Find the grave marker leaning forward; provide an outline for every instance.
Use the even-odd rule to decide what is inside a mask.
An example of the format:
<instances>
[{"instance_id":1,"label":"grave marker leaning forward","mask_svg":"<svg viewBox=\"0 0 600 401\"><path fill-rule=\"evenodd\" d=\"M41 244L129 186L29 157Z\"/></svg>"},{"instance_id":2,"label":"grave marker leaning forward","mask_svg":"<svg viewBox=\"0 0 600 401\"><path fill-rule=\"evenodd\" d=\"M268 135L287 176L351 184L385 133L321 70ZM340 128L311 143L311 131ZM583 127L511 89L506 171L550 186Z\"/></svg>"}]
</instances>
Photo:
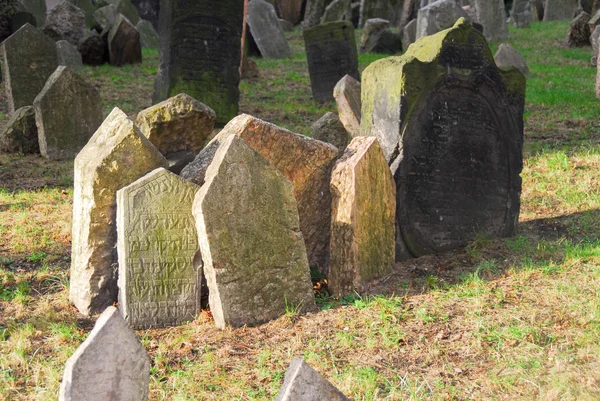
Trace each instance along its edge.
<instances>
[{"instance_id":1,"label":"grave marker leaning forward","mask_svg":"<svg viewBox=\"0 0 600 401\"><path fill-rule=\"evenodd\" d=\"M248 10L247 23L251 34L263 58L278 59L287 58L291 56L290 48L280 23L273 5L263 0L251 0L248 6Z\"/></svg>"}]
</instances>

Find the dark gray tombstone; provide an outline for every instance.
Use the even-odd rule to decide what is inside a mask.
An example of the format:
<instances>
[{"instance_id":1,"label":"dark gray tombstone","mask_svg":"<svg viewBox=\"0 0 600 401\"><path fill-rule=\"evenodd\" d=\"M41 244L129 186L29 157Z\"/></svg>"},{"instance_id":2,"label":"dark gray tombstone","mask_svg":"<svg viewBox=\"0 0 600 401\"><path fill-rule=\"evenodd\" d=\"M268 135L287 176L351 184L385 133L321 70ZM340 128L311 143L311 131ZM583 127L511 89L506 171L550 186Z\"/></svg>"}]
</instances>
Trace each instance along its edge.
<instances>
[{"instance_id":1,"label":"dark gray tombstone","mask_svg":"<svg viewBox=\"0 0 600 401\"><path fill-rule=\"evenodd\" d=\"M136 7L139 13L140 18L151 22L156 31L159 29L159 22L160 0L132 0L132 2Z\"/></svg>"},{"instance_id":2,"label":"dark gray tombstone","mask_svg":"<svg viewBox=\"0 0 600 401\"><path fill-rule=\"evenodd\" d=\"M251 34L261 54L265 58L276 59L287 58L291 56L291 52L287 41L273 5L263 0L253 0L249 3L248 10L247 23Z\"/></svg>"},{"instance_id":3,"label":"dark gray tombstone","mask_svg":"<svg viewBox=\"0 0 600 401\"><path fill-rule=\"evenodd\" d=\"M120 14L113 25L108 34L108 51L110 64L118 66L129 64L142 63L142 55L140 35L137 30L127 18Z\"/></svg>"}]
</instances>

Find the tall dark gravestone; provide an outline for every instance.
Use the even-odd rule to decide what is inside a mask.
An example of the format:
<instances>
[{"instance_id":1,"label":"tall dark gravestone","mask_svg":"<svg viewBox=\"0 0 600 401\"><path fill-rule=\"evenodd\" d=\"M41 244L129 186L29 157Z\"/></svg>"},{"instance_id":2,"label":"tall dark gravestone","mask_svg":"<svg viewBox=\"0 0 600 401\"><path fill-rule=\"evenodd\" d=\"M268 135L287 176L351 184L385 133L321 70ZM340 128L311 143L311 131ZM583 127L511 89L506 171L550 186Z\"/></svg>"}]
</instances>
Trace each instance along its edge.
<instances>
[{"instance_id":1,"label":"tall dark gravestone","mask_svg":"<svg viewBox=\"0 0 600 401\"><path fill-rule=\"evenodd\" d=\"M515 68L499 70L484 36L462 18L453 27L434 35L422 38L413 44L405 55L381 60L370 65L363 73L361 135L377 137L394 174L397 190L397 258L423 255L458 248L473 240L480 234L493 237L513 235L519 217L521 186L525 76Z\"/></svg>"},{"instance_id":2,"label":"tall dark gravestone","mask_svg":"<svg viewBox=\"0 0 600 401\"><path fill-rule=\"evenodd\" d=\"M313 99L323 102L333 100L333 91L335 86L340 79L347 75L359 80L357 50L353 24L348 21L339 21L318 25L304 30L303 33L308 63Z\"/></svg>"},{"instance_id":3,"label":"tall dark gravestone","mask_svg":"<svg viewBox=\"0 0 600 401\"><path fill-rule=\"evenodd\" d=\"M153 96L153 102L157 103L180 93L186 93L212 108L217 114L217 124L223 125L237 115L239 98L239 68L241 56L241 37L243 24L244 2L237 0L224 0L220 1L206 0L189 0L185 1L161 0L160 10L160 65Z\"/></svg>"}]
</instances>

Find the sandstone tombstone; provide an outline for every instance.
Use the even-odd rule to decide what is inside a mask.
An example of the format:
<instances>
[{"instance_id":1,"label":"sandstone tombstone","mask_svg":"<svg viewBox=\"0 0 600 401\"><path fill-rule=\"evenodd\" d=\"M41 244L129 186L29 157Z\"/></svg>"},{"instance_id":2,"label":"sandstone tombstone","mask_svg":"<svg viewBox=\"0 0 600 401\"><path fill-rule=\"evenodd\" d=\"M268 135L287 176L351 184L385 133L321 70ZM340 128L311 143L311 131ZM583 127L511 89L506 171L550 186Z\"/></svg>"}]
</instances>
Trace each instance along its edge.
<instances>
[{"instance_id":1,"label":"sandstone tombstone","mask_svg":"<svg viewBox=\"0 0 600 401\"><path fill-rule=\"evenodd\" d=\"M99 313L117 300L117 275L118 266L116 246L117 242L116 219L116 194L118 190L128 185L158 167L167 167L167 162L157 149L147 140L131 120L120 110L115 108L75 159L74 178L72 246L70 292L70 301L85 315Z\"/></svg>"},{"instance_id":2,"label":"sandstone tombstone","mask_svg":"<svg viewBox=\"0 0 600 401\"><path fill-rule=\"evenodd\" d=\"M278 170L236 135L232 135L221 143L206 173L206 182L196 194L193 209L204 267L204 271L209 289L209 302L217 327L252 325L263 323L283 315L290 304L306 312L316 309L305 246L300 228L293 186Z\"/></svg>"},{"instance_id":3,"label":"sandstone tombstone","mask_svg":"<svg viewBox=\"0 0 600 401\"><path fill-rule=\"evenodd\" d=\"M498 50L494 56L494 60L497 66L503 68L510 67L514 67L518 69L524 76L528 77L530 73L529 69L523 56L509 44L503 43L499 46Z\"/></svg>"},{"instance_id":4,"label":"sandstone tombstone","mask_svg":"<svg viewBox=\"0 0 600 401\"><path fill-rule=\"evenodd\" d=\"M47 9L45 0L19 0L22 5L23 5L24 9L30 13L35 17L36 21L36 26L41 28L45 25L45 21Z\"/></svg>"},{"instance_id":5,"label":"sandstone tombstone","mask_svg":"<svg viewBox=\"0 0 600 401\"><path fill-rule=\"evenodd\" d=\"M101 65L107 62L109 58L108 53L108 47L102 36L95 31L91 30L79 43L78 49L82 57L82 62L87 65L92 65L94 66Z\"/></svg>"},{"instance_id":6,"label":"sandstone tombstone","mask_svg":"<svg viewBox=\"0 0 600 401\"><path fill-rule=\"evenodd\" d=\"M26 24L3 42L0 46L3 59L3 71L10 114L23 106L30 106L35 98L44 86L48 78L56 69L58 65L55 42L29 24Z\"/></svg>"},{"instance_id":7,"label":"sandstone tombstone","mask_svg":"<svg viewBox=\"0 0 600 401\"><path fill-rule=\"evenodd\" d=\"M508 29L506 21L506 14L504 0L474 0L473 4L474 14L474 20L483 26L484 30L484 35L488 41L493 41L502 40L508 37Z\"/></svg>"},{"instance_id":8,"label":"sandstone tombstone","mask_svg":"<svg viewBox=\"0 0 600 401\"><path fill-rule=\"evenodd\" d=\"M291 363L286 372L283 385L275 401L351 401L347 397L300 358L295 358Z\"/></svg>"},{"instance_id":9,"label":"sandstone tombstone","mask_svg":"<svg viewBox=\"0 0 600 401\"><path fill-rule=\"evenodd\" d=\"M137 117L136 123L142 132L155 146L163 155L183 151L191 151L197 154L204 146L214 127L216 115L212 109L186 94L179 94L140 112Z\"/></svg>"},{"instance_id":10,"label":"sandstone tombstone","mask_svg":"<svg viewBox=\"0 0 600 401\"><path fill-rule=\"evenodd\" d=\"M513 0L513 5L510 12L510 19L516 28L525 28L529 27L532 19L531 5L529 0Z\"/></svg>"},{"instance_id":11,"label":"sandstone tombstone","mask_svg":"<svg viewBox=\"0 0 600 401\"><path fill-rule=\"evenodd\" d=\"M128 64L142 63L142 54L140 36L139 32L135 28L121 13L117 18L108 35L108 48L110 65L122 66Z\"/></svg>"},{"instance_id":12,"label":"sandstone tombstone","mask_svg":"<svg viewBox=\"0 0 600 401\"><path fill-rule=\"evenodd\" d=\"M358 80L359 76L358 69L358 59L353 25L347 21L342 21L323 24L308 29L304 29L303 33L308 63L313 99L322 102L333 100L333 90L337 82L345 75L349 75Z\"/></svg>"},{"instance_id":13,"label":"sandstone tombstone","mask_svg":"<svg viewBox=\"0 0 600 401\"><path fill-rule=\"evenodd\" d=\"M343 153L349 142L349 135L336 113L328 112L318 120L312 124L310 137L323 142L329 143L336 147L340 154Z\"/></svg>"},{"instance_id":14,"label":"sandstone tombstone","mask_svg":"<svg viewBox=\"0 0 600 401\"><path fill-rule=\"evenodd\" d=\"M160 4L160 0L132 0L132 4L136 7L139 13L140 18L151 22L156 31L159 29L159 18Z\"/></svg>"},{"instance_id":15,"label":"sandstone tombstone","mask_svg":"<svg viewBox=\"0 0 600 401\"><path fill-rule=\"evenodd\" d=\"M459 18L468 18L466 12L457 4L455 0L438 0L418 10L417 18L416 39L420 38L424 36L432 35L442 30L452 27Z\"/></svg>"},{"instance_id":16,"label":"sandstone tombstone","mask_svg":"<svg viewBox=\"0 0 600 401\"><path fill-rule=\"evenodd\" d=\"M571 20L574 16L578 8L578 0L545 0L544 16L543 21L562 20Z\"/></svg>"},{"instance_id":17,"label":"sandstone tombstone","mask_svg":"<svg viewBox=\"0 0 600 401\"><path fill-rule=\"evenodd\" d=\"M103 30L111 27L114 23L118 15L117 8L114 4L109 4L109 5L102 7L98 9L93 13L94 25L98 26Z\"/></svg>"},{"instance_id":18,"label":"sandstone tombstone","mask_svg":"<svg viewBox=\"0 0 600 401\"><path fill-rule=\"evenodd\" d=\"M195 258L198 248L198 241L192 209L195 194L200 187L183 179L163 168L158 168L117 192L117 219L119 270L118 280L119 290L119 307L127 323L135 329L148 329L180 325L193 320L201 309L201 290L202 266Z\"/></svg>"},{"instance_id":19,"label":"sandstone tombstone","mask_svg":"<svg viewBox=\"0 0 600 401\"><path fill-rule=\"evenodd\" d=\"M217 124L222 126L237 115L239 98L239 69L241 57L241 38L243 19L244 3L237 0L225 0L217 2L210 0L198 0L193 2L183 3L166 2L161 4L160 49L161 60L157 79L154 87L153 102L157 103L180 93L186 93L212 108L217 113Z\"/></svg>"},{"instance_id":20,"label":"sandstone tombstone","mask_svg":"<svg viewBox=\"0 0 600 401\"><path fill-rule=\"evenodd\" d=\"M463 246L480 234L491 236L508 236L514 232L519 217L521 184L525 77L516 69L500 70L495 66L491 52L482 34L461 18L451 29L417 40L402 57L392 57L372 63L363 73L361 134L378 138L395 178L397 189L397 209L396 218L399 230L397 240L415 256L444 251Z\"/></svg>"},{"instance_id":21,"label":"sandstone tombstone","mask_svg":"<svg viewBox=\"0 0 600 401\"><path fill-rule=\"evenodd\" d=\"M150 376L150 358L134 333L120 315L117 308L110 306L100 316L88 337L67 361L60 389L59 401L103 400L120 401L147 401Z\"/></svg>"},{"instance_id":22,"label":"sandstone tombstone","mask_svg":"<svg viewBox=\"0 0 600 401\"><path fill-rule=\"evenodd\" d=\"M47 12L46 23L43 32L55 41L66 40L75 46L78 46L79 42L85 35L85 15L82 10L67 1L63 1Z\"/></svg>"},{"instance_id":23,"label":"sandstone tombstone","mask_svg":"<svg viewBox=\"0 0 600 401\"><path fill-rule=\"evenodd\" d=\"M102 122L102 105L99 91L70 69L64 66L59 66L55 72L50 76L46 84L34 101L33 105L36 113L36 122L41 155L52 160L72 160L86 144L92 135Z\"/></svg>"},{"instance_id":24,"label":"sandstone tombstone","mask_svg":"<svg viewBox=\"0 0 600 401\"><path fill-rule=\"evenodd\" d=\"M63 40L56 42L56 47L58 62L59 65L63 65L68 67L72 70L77 72L83 69L82 57L77 48L73 46L70 42Z\"/></svg>"},{"instance_id":25,"label":"sandstone tombstone","mask_svg":"<svg viewBox=\"0 0 600 401\"><path fill-rule=\"evenodd\" d=\"M151 22L144 20L140 19L135 29L139 32L142 47L145 48L157 49L159 46L159 37Z\"/></svg>"},{"instance_id":26,"label":"sandstone tombstone","mask_svg":"<svg viewBox=\"0 0 600 401\"><path fill-rule=\"evenodd\" d=\"M339 118L342 124L343 124L350 136L355 137L360 135L361 105L361 87L360 82L348 75L346 75L338 82L334 88L334 98L336 102Z\"/></svg>"},{"instance_id":27,"label":"sandstone tombstone","mask_svg":"<svg viewBox=\"0 0 600 401\"><path fill-rule=\"evenodd\" d=\"M591 36L590 35L590 40L592 44L593 51L592 52L591 65L593 66L597 66L597 61L599 52L599 48L598 41L600 38L600 26L596 26L596 27Z\"/></svg>"},{"instance_id":28,"label":"sandstone tombstone","mask_svg":"<svg viewBox=\"0 0 600 401\"><path fill-rule=\"evenodd\" d=\"M352 18L352 9L350 0L333 0L325 9L323 15L321 18L320 23L323 23L339 21L350 21Z\"/></svg>"},{"instance_id":29,"label":"sandstone tombstone","mask_svg":"<svg viewBox=\"0 0 600 401\"><path fill-rule=\"evenodd\" d=\"M362 292L370 282L377 280L392 272L395 261L395 223L396 191L394 179L376 138L372 137L355 137L333 169L331 181L332 205L331 240L331 254L328 281L328 287L332 293L344 296L356 292Z\"/></svg>"},{"instance_id":30,"label":"sandstone tombstone","mask_svg":"<svg viewBox=\"0 0 600 401\"><path fill-rule=\"evenodd\" d=\"M39 153L38 137L35 119L35 112L32 106L24 106L14 112L11 116L3 130L0 133L0 151L11 153L19 153L30 154Z\"/></svg>"},{"instance_id":31,"label":"sandstone tombstone","mask_svg":"<svg viewBox=\"0 0 600 401\"><path fill-rule=\"evenodd\" d=\"M567 45L570 47L582 47L590 45L590 37L591 33L589 25L590 17L589 13L582 12L570 23L567 38Z\"/></svg>"},{"instance_id":32,"label":"sandstone tombstone","mask_svg":"<svg viewBox=\"0 0 600 401\"><path fill-rule=\"evenodd\" d=\"M275 9L271 4L263 0L251 0L248 6L248 10L247 23L251 34L261 54L265 58L276 59L289 58L291 54L290 48L278 19Z\"/></svg>"}]
</instances>

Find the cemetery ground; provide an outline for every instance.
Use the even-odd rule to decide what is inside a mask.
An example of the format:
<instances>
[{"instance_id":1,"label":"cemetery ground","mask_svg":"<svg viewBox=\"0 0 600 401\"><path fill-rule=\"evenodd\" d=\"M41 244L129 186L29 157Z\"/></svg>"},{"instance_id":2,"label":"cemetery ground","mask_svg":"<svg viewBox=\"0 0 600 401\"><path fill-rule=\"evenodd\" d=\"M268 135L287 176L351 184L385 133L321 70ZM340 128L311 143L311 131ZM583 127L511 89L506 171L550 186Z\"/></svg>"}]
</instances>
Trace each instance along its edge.
<instances>
[{"instance_id":1,"label":"cemetery ground","mask_svg":"<svg viewBox=\"0 0 600 401\"><path fill-rule=\"evenodd\" d=\"M260 327L216 330L207 311L187 326L137 332L152 359L150 400L271 400L278 393L286 367L294 356L300 356L354 400L495 399L593 400L600 397L600 105L593 95L596 70L589 66L591 48L569 49L564 45L568 22L534 23L530 29L512 30L509 42L524 55L532 72L527 84L523 186L520 225L516 236L505 239L480 238L462 250L397 264L397 273L381 281L365 294L336 300L321 291L318 300L322 312L310 315L299 315L295 305L289 305L286 316ZM50 162L38 157L0 155L0 386L0 400L56 400L64 364L93 327L93 320L82 317L68 301L72 196L72 163ZM261 77L241 82L241 111L306 135L311 124L327 111L335 111L334 103L320 105L312 100L301 36L299 30L288 35L294 55L290 60L256 60ZM101 89L105 115L116 105L132 116L149 105L159 57L156 52L146 52L143 65L121 67L86 67L84 75ZM361 70L382 55L361 55Z\"/></svg>"}]
</instances>

